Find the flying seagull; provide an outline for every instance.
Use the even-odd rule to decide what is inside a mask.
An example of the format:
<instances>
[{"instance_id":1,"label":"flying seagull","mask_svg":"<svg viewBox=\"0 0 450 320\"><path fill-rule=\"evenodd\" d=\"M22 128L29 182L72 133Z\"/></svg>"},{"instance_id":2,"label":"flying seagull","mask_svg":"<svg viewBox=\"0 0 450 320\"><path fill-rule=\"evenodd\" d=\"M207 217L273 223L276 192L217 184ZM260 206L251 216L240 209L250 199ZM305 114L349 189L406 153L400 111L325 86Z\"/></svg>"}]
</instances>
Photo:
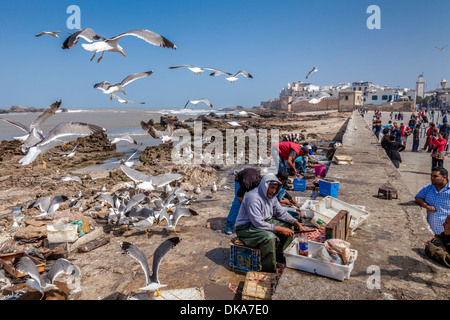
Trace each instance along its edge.
<instances>
[{"instance_id":1,"label":"flying seagull","mask_svg":"<svg viewBox=\"0 0 450 320\"><path fill-rule=\"evenodd\" d=\"M141 183L137 187L141 189L148 190L154 190L155 186L158 187L163 187L173 181L177 180L181 178L181 174L163 174L156 176L146 175L121 163L120 167L123 172L131 179L137 183Z\"/></svg>"},{"instance_id":2,"label":"flying seagull","mask_svg":"<svg viewBox=\"0 0 450 320\"><path fill-rule=\"evenodd\" d=\"M306 77L307 80L309 76L313 73L318 71L318 67L316 66L310 71L309 72Z\"/></svg>"},{"instance_id":3,"label":"flying seagull","mask_svg":"<svg viewBox=\"0 0 450 320\"><path fill-rule=\"evenodd\" d=\"M155 139L160 139L164 143L172 141L172 137L174 128L173 124L169 123L166 126L164 131L159 131L155 129L153 125L151 125L151 120L147 123L143 121L141 121L141 125L142 129L148 133Z\"/></svg>"},{"instance_id":4,"label":"flying seagull","mask_svg":"<svg viewBox=\"0 0 450 320\"><path fill-rule=\"evenodd\" d=\"M165 219L166 221L166 227L167 231L173 231L176 233L175 229L177 224L177 223L181 217L189 217L194 215L195 216L199 214L195 211L189 208L185 207L177 207L173 213L174 214L168 213L172 211L162 211L160 217L161 221Z\"/></svg>"},{"instance_id":5,"label":"flying seagull","mask_svg":"<svg viewBox=\"0 0 450 320\"><path fill-rule=\"evenodd\" d=\"M145 102L139 102L131 100L127 100L122 98L118 96L117 97L117 101L118 99L119 103L124 104L134 103L141 104L145 104Z\"/></svg>"},{"instance_id":6,"label":"flying seagull","mask_svg":"<svg viewBox=\"0 0 450 320\"><path fill-rule=\"evenodd\" d=\"M198 103L203 102L210 107L213 108L213 106L208 99L202 98L204 99L192 99L188 100L184 107L185 109L189 103L191 103L195 105L200 104Z\"/></svg>"},{"instance_id":7,"label":"flying seagull","mask_svg":"<svg viewBox=\"0 0 450 320\"><path fill-rule=\"evenodd\" d=\"M127 94L126 93L123 88L123 87L136 80L142 78L146 77L152 74L154 72L152 71L147 71L149 72L136 73L129 75L119 83L111 84L107 81L105 81L98 83L93 86L95 87L93 88L102 90L104 94L110 94L110 100L112 100L113 96L116 98L116 93L121 92L125 94Z\"/></svg>"},{"instance_id":8,"label":"flying seagull","mask_svg":"<svg viewBox=\"0 0 450 320\"><path fill-rule=\"evenodd\" d=\"M218 70L210 74L210 76L218 76L224 74L230 76L225 79L231 83L234 83L239 79L238 76L241 75L248 78L253 78L253 76L247 72L242 70L239 71L235 74L230 73Z\"/></svg>"},{"instance_id":9,"label":"flying seagull","mask_svg":"<svg viewBox=\"0 0 450 320\"><path fill-rule=\"evenodd\" d=\"M138 145L137 144L136 140L134 139L129 135L123 135L112 139L110 139L110 143L113 144L117 143L121 141L124 141L129 142L129 143Z\"/></svg>"},{"instance_id":10,"label":"flying seagull","mask_svg":"<svg viewBox=\"0 0 450 320\"><path fill-rule=\"evenodd\" d=\"M35 160L37 156L41 155L55 146L63 143L59 138L68 136L79 135L83 136L92 134L97 133L103 132L107 129L102 128L98 126L86 123L76 122L70 122L63 122L59 124L48 133L45 137L29 148L27 154L21 159L18 161L23 165L27 165L31 163ZM45 168L45 161L44 166Z\"/></svg>"},{"instance_id":11,"label":"flying seagull","mask_svg":"<svg viewBox=\"0 0 450 320\"><path fill-rule=\"evenodd\" d=\"M49 32L45 31L35 35L37 37L39 37L43 35L49 35L56 38L59 38L58 33L62 33L71 34L68 32L61 31L57 31Z\"/></svg>"},{"instance_id":12,"label":"flying seagull","mask_svg":"<svg viewBox=\"0 0 450 320\"><path fill-rule=\"evenodd\" d=\"M57 285L54 285L54 280L61 274L66 274L73 277L80 277L81 273L78 267L72 264L70 261L63 258L56 260L46 275L42 276L41 277L35 263L27 256L23 256L18 258L13 259L13 265L15 269L21 273L29 275L31 277L26 281L26 285L42 293L41 300L44 296L45 292L57 289Z\"/></svg>"},{"instance_id":13,"label":"flying seagull","mask_svg":"<svg viewBox=\"0 0 450 320\"><path fill-rule=\"evenodd\" d=\"M181 65L177 66L169 67L169 69L173 69L185 67L189 69L190 71L194 72L195 75L198 75L204 72L204 70L220 71L218 70L213 68L205 67L199 67L187 64L185 65Z\"/></svg>"},{"instance_id":14,"label":"flying seagull","mask_svg":"<svg viewBox=\"0 0 450 320\"><path fill-rule=\"evenodd\" d=\"M61 101L57 101L49 106L28 126L18 122L10 120L0 117L0 121L1 120L5 121L13 125L26 132L28 134L24 137L24 142L20 150L25 154L28 150L31 147L44 138L43 133L41 129L41 125L49 118L54 115L61 105Z\"/></svg>"},{"instance_id":15,"label":"flying seagull","mask_svg":"<svg viewBox=\"0 0 450 320\"><path fill-rule=\"evenodd\" d=\"M100 36L91 29L82 29L69 36L65 41L62 47L64 49L69 49L75 46L80 36L82 38L91 43L85 44L83 42L82 46L85 50L95 52L91 59L91 62L98 52L102 52L101 57L96 61L100 62L105 51L116 52L121 53L125 58L126 56L122 47L117 43L123 36L132 36L137 37L155 46L176 49L178 47L167 39L160 35L151 31L143 29L136 29L125 32L108 39Z\"/></svg>"},{"instance_id":16,"label":"flying seagull","mask_svg":"<svg viewBox=\"0 0 450 320\"><path fill-rule=\"evenodd\" d=\"M143 290L148 291L148 296L150 297L154 291L154 296L158 296L162 293L158 290L162 287L167 286L160 283L158 276L161 262L167 253L173 249L182 239L178 237L174 237L166 240L159 244L154 253L153 258L152 269L152 273L150 276L150 270L147 259L145 255L140 248L132 243L128 242L121 242L120 246L123 250L133 258L138 261L142 268L144 272L145 276L145 286L139 289Z\"/></svg>"},{"instance_id":17,"label":"flying seagull","mask_svg":"<svg viewBox=\"0 0 450 320\"><path fill-rule=\"evenodd\" d=\"M441 51L443 51L445 47L446 48L448 45L441 47L434 47L437 49Z\"/></svg>"}]
</instances>

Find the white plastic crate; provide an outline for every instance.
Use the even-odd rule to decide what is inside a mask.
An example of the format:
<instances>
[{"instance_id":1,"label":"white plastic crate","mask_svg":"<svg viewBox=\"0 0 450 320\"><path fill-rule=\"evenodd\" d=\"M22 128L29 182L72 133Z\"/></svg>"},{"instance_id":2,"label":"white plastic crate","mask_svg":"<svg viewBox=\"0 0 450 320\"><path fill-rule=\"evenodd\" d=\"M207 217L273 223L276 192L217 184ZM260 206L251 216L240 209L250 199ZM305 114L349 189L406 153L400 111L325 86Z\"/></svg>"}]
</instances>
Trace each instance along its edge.
<instances>
[{"instance_id":1,"label":"white plastic crate","mask_svg":"<svg viewBox=\"0 0 450 320\"><path fill-rule=\"evenodd\" d=\"M350 256L347 265L342 265L317 259L311 257L319 248L325 245L325 244L312 241L308 241L308 250L309 256L307 257L298 254L299 247L298 238L295 238L286 249L283 254L286 259L286 267L304 271L342 281L350 278L351 271L353 270L354 264L357 258L358 253L355 249L350 249Z\"/></svg>"},{"instance_id":2,"label":"white plastic crate","mask_svg":"<svg viewBox=\"0 0 450 320\"><path fill-rule=\"evenodd\" d=\"M357 207L353 205L348 204L336 198L328 196L321 200L316 204L311 205L310 210L314 213L314 217L322 220L326 223L328 223L342 210L350 211L351 219L349 229L352 236L355 230L364 221L369 217L370 213Z\"/></svg>"},{"instance_id":3,"label":"white plastic crate","mask_svg":"<svg viewBox=\"0 0 450 320\"><path fill-rule=\"evenodd\" d=\"M301 216L304 218L311 218L314 216L314 212L311 211L310 208L313 205L318 203L320 201L316 200L306 200L302 206L301 207Z\"/></svg>"}]
</instances>

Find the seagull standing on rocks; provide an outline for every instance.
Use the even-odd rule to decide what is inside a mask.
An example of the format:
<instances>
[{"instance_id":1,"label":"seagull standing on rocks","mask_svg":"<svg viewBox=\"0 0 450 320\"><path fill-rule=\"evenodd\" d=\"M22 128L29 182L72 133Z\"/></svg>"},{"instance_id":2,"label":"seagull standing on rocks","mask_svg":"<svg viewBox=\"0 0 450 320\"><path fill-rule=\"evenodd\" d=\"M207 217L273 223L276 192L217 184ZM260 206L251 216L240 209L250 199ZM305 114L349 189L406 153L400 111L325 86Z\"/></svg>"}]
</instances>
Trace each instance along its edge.
<instances>
[{"instance_id":1,"label":"seagull standing on rocks","mask_svg":"<svg viewBox=\"0 0 450 320\"><path fill-rule=\"evenodd\" d=\"M200 194L201 193L201 189L199 184L197 184L195 188L194 187L193 191L195 194Z\"/></svg>"}]
</instances>

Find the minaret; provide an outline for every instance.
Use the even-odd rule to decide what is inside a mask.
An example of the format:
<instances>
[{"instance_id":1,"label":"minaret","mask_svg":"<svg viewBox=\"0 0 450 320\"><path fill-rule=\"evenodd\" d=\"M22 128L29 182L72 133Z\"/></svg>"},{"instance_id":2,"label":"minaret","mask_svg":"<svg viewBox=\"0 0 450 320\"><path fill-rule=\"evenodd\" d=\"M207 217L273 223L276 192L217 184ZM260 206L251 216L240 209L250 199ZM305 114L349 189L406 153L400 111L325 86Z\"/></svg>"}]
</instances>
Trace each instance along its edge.
<instances>
[{"instance_id":1,"label":"minaret","mask_svg":"<svg viewBox=\"0 0 450 320\"><path fill-rule=\"evenodd\" d=\"M423 80L423 74L420 74L416 83L416 97L419 96L423 98L424 97L425 87L425 82Z\"/></svg>"}]
</instances>

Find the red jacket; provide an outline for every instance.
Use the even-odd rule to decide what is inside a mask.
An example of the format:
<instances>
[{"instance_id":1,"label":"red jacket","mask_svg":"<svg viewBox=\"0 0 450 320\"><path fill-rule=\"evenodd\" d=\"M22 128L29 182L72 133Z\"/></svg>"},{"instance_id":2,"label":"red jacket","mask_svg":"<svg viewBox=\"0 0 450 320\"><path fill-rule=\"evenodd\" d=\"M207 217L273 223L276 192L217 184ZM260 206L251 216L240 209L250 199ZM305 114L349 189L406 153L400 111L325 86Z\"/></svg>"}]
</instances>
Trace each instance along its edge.
<instances>
[{"instance_id":1,"label":"red jacket","mask_svg":"<svg viewBox=\"0 0 450 320\"><path fill-rule=\"evenodd\" d=\"M431 146L437 149L437 152L444 152L444 150L446 143L446 139L432 139L430 143Z\"/></svg>"},{"instance_id":2,"label":"red jacket","mask_svg":"<svg viewBox=\"0 0 450 320\"><path fill-rule=\"evenodd\" d=\"M276 144L275 147L279 153L281 158L284 160L288 160L290 149L294 149L297 154L297 157L300 153L301 145L288 141L283 141Z\"/></svg>"},{"instance_id":3,"label":"red jacket","mask_svg":"<svg viewBox=\"0 0 450 320\"><path fill-rule=\"evenodd\" d=\"M427 132L427 134L426 132L427 137L431 137L430 136L433 129L436 133L436 137L438 133L438 131L436 127L430 127Z\"/></svg>"}]
</instances>

